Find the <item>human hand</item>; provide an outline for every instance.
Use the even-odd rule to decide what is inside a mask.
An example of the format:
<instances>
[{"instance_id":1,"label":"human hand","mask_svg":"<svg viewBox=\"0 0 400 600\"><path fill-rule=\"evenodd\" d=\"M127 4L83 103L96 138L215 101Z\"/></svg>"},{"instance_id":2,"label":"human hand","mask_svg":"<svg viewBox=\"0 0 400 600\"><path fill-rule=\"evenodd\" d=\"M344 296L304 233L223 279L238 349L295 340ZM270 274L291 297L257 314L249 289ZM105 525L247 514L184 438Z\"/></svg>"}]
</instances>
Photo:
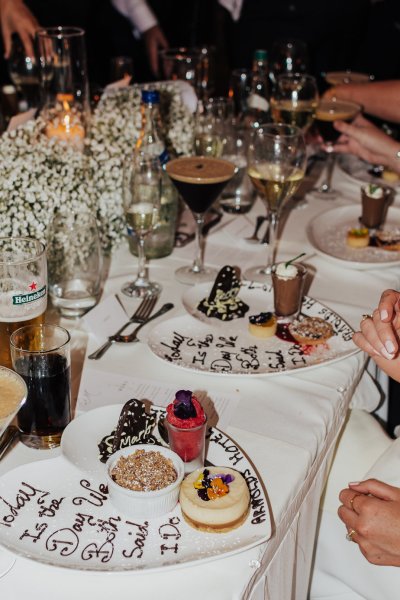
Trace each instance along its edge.
<instances>
[{"instance_id":1,"label":"human hand","mask_svg":"<svg viewBox=\"0 0 400 600\"><path fill-rule=\"evenodd\" d=\"M34 57L33 41L36 32L39 27L39 23L31 12L22 0L0 0L0 8L1 28L4 44L5 53L4 55L7 60L10 56L12 40L12 34L17 33L21 40L27 56Z\"/></svg>"},{"instance_id":2,"label":"human hand","mask_svg":"<svg viewBox=\"0 0 400 600\"><path fill-rule=\"evenodd\" d=\"M354 343L360 348L366 352L375 360L379 357L383 357L384 359L391 360L398 354L399 348L400 320L400 293L389 288L382 293L379 303L378 308L373 311L371 318L363 318L360 324L360 331L355 333L353 337ZM399 372L395 378L399 380L400 374L400 367Z\"/></svg>"},{"instance_id":3,"label":"human hand","mask_svg":"<svg viewBox=\"0 0 400 600\"><path fill-rule=\"evenodd\" d=\"M159 49L167 49L169 46L168 42L159 26L155 25L146 31L142 34L145 42L147 54L152 72L157 78L159 75L159 60L158 53Z\"/></svg>"},{"instance_id":4,"label":"human hand","mask_svg":"<svg viewBox=\"0 0 400 600\"><path fill-rule=\"evenodd\" d=\"M338 510L339 516L346 526L349 533L354 532L351 536L351 540L358 544L362 553L370 563L378 565L395 566L400 566L400 489L374 479L370 479L359 483L351 483L348 488L341 491L339 497L342 503Z\"/></svg>"},{"instance_id":5,"label":"human hand","mask_svg":"<svg viewBox=\"0 0 400 600\"><path fill-rule=\"evenodd\" d=\"M336 152L343 153L351 153L372 164L380 164L394 169L400 173L400 161L395 158L399 145L396 141L366 119L362 115L358 115L351 124L341 121L335 121L334 126L341 134L334 148Z\"/></svg>"}]
</instances>

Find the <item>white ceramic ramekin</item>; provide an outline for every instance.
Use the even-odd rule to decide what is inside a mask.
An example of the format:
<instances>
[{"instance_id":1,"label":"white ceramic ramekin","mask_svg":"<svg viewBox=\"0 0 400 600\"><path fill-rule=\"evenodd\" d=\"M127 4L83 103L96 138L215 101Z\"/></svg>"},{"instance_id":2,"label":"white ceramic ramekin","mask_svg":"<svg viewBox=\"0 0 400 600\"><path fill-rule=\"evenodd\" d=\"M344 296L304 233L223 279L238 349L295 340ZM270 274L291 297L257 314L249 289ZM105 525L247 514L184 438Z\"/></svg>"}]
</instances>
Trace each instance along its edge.
<instances>
[{"instance_id":1,"label":"white ceramic ramekin","mask_svg":"<svg viewBox=\"0 0 400 600\"><path fill-rule=\"evenodd\" d=\"M176 453L165 447L154 445L139 444L132 446L126 447L116 452L108 459L106 464L107 470L107 482L111 501L114 506L126 515L133 517L148 518L160 516L169 512L175 507L178 501L180 486L184 476L184 463ZM143 450L149 452L160 452L163 456L172 460L177 473L177 477L176 481L160 490L147 492L135 491L122 487L113 480L110 473L120 457L132 454L138 450Z\"/></svg>"}]
</instances>

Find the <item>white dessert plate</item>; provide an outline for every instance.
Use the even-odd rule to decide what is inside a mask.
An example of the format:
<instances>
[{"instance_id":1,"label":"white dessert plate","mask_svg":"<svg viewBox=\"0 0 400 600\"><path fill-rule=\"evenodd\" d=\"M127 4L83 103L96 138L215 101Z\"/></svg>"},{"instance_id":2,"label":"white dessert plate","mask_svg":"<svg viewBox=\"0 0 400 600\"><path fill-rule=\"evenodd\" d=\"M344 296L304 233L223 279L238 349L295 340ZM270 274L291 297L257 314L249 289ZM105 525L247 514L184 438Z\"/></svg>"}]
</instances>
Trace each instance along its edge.
<instances>
[{"instance_id":1,"label":"white dessert plate","mask_svg":"<svg viewBox=\"0 0 400 600\"><path fill-rule=\"evenodd\" d=\"M105 465L100 462L101 468L86 469L97 457L97 443L116 426L122 405L112 405L93 410L75 419L66 429L63 436L63 455L53 459L39 461L18 467L0 478L0 495L3 500L0 506L0 544L17 555L52 566L110 574L126 571L134 573L163 571L206 562L241 552L268 540L271 534L271 524L267 500L262 484L252 464L233 440L217 429L210 429L208 441L207 458L216 466L228 466L241 472L250 484L251 506L248 518L241 527L227 534L208 534L192 529L183 519L179 505L171 512L161 517L138 521L120 514L110 502L104 476Z\"/></svg>"},{"instance_id":2,"label":"white dessert plate","mask_svg":"<svg viewBox=\"0 0 400 600\"><path fill-rule=\"evenodd\" d=\"M379 185L386 185L395 188L397 191L400 186L400 180L393 182L385 180L382 176L376 175L372 172L373 165L351 154L339 154L337 157L337 164L344 174L348 176L353 181L360 183L373 183Z\"/></svg>"},{"instance_id":3,"label":"white dessert plate","mask_svg":"<svg viewBox=\"0 0 400 600\"><path fill-rule=\"evenodd\" d=\"M197 310L198 303L210 293L213 283L206 283L189 289L183 296L183 304L190 314L168 320L154 327L149 335L148 344L152 352L161 359L181 368L224 376L260 376L284 374L298 370L308 369L344 358L358 352L351 340L353 332L352 328L335 312L312 298L305 298L302 307L302 314L309 316L318 316L330 322L336 335L332 336L326 343L316 346L301 346L294 342L285 341L276 336L264 340L251 335L248 331L249 316L264 311L273 311L273 294L270 287L244 282L238 296L251 307L244 317L225 322L215 318L210 318Z\"/></svg>"},{"instance_id":4,"label":"white dessert plate","mask_svg":"<svg viewBox=\"0 0 400 600\"><path fill-rule=\"evenodd\" d=\"M349 247L346 242L347 232L351 227L359 227L359 217L361 213L361 204L335 208L320 214L310 221L307 228L307 234L310 243L319 254L338 265L352 269L363 270L396 266L400 264L400 252L387 251L377 247L369 247L357 249ZM400 209L392 206L388 210L384 228L388 229L395 228L400 228Z\"/></svg>"}]
</instances>

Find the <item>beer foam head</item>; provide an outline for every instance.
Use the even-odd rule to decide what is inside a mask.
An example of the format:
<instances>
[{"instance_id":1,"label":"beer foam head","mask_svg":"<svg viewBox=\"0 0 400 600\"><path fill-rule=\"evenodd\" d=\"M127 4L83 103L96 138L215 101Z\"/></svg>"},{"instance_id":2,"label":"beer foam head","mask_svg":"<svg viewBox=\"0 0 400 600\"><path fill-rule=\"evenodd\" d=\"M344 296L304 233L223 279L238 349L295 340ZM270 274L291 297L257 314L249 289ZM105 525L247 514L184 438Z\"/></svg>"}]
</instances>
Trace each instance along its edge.
<instances>
[{"instance_id":1,"label":"beer foam head","mask_svg":"<svg viewBox=\"0 0 400 600\"><path fill-rule=\"evenodd\" d=\"M0 431L5 420L10 420L18 410L21 404L26 397L26 387L23 380L13 371L4 367L0 367Z\"/></svg>"}]
</instances>

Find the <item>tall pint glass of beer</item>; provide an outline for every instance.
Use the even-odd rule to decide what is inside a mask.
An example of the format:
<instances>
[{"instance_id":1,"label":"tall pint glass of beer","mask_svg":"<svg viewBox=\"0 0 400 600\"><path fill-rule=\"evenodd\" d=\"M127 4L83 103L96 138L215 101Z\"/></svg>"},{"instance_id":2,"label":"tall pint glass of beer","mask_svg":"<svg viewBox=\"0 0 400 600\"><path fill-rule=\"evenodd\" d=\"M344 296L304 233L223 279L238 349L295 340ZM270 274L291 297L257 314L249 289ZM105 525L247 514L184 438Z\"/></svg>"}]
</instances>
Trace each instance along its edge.
<instances>
[{"instance_id":1,"label":"tall pint glass of beer","mask_svg":"<svg viewBox=\"0 0 400 600\"><path fill-rule=\"evenodd\" d=\"M27 324L42 324L47 304L47 265L44 245L35 239L21 237L17 238L7 237L0 238L0 365L12 368L9 343L11 334L17 329Z\"/></svg>"}]
</instances>

